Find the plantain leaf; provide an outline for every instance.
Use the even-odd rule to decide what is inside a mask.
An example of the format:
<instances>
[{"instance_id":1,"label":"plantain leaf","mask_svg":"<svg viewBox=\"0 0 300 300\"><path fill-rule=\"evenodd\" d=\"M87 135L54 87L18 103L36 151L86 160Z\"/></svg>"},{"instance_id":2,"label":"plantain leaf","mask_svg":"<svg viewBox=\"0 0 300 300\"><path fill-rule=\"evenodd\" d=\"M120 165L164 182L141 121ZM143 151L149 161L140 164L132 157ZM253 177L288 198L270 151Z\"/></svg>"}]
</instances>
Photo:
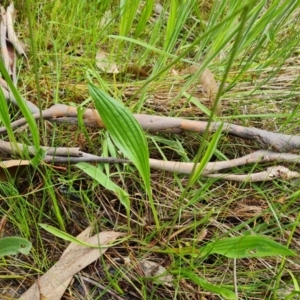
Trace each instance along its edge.
<instances>
[{"instance_id":1,"label":"plantain leaf","mask_svg":"<svg viewBox=\"0 0 300 300\"><path fill-rule=\"evenodd\" d=\"M102 119L104 124L117 147L122 151L125 156L127 156L136 167L140 173L146 186L150 186L150 172L148 146L144 133L140 125L129 110L120 103L93 85L89 83L89 90L92 97L95 102L96 107Z\"/></svg>"},{"instance_id":2,"label":"plantain leaf","mask_svg":"<svg viewBox=\"0 0 300 300\"><path fill-rule=\"evenodd\" d=\"M231 237L207 244L204 248L201 249L201 257L205 256L209 254L220 254L225 256L229 258L247 258L260 257L280 255L290 256L294 256L295 254L293 251L278 243L266 237L249 235L248 236L236 237Z\"/></svg>"},{"instance_id":3,"label":"plantain leaf","mask_svg":"<svg viewBox=\"0 0 300 300\"><path fill-rule=\"evenodd\" d=\"M145 187L145 189L148 195L151 208L157 228L159 228L159 224L157 212L152 198L152 194L150 182L150 171L148 147L145 135L140 125L129 110L122 104L111 97L103 91L94 86L93 84L89 83L89 90L92 97L95 102L95 105L100 115L103 122L116 146L122 151L124 155L128 157L138 170L143 180Z\"/></svg>"},{"instance_id":4,"label":"plantain leaf","mask_svg":"<svg viewBox=\"0 0 300 300\"><path fill-rule=\"evenodd\" d=\"M32 244L27 240L23 238L17 237L8 237L0 239L0 257L6 256L9 255L15 255L19 253L26 254L28 254L32 246Z\"/></svg>"}]
</instances>

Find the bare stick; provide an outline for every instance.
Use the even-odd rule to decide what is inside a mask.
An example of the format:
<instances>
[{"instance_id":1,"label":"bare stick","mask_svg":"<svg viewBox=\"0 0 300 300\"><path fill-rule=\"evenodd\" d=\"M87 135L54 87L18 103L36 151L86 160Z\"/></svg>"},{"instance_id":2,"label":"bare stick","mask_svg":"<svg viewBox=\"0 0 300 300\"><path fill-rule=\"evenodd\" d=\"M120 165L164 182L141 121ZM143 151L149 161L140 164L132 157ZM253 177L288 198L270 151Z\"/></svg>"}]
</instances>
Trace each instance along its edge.
<instances>
[{"instance_id":1,"label":"bare stick","mask_svg":"<svg viewBox=\"0 0 300 300\"><path fill-rule=\"evenodd\" d=\"M3 153L9 155L17 155L19 154L18 149L19 149L23 152L28 153L28 155L33 156L36 154L36 150L34 147L25 145L18 143L15 145L11 143L3 141L0 140L0 153ZM69 156L73 156L78 157L82 155L82 152L78 150L80 149L79 148L73 147L72 148L66 147L57 147L59 148L51 147L41 147L42 149L46 151L47 155Z\"/></svg>"},{"instance_id":2,"label":"bare stick","mask_svg":"<svg viewBox=\"0 0 300 300\"><path fill-rule=\"evenodd\" d=\"M298 136L271 132L255 128L251 128L227 123L223 123L223 132L245 139L254 140L260 144L265 149L273 149L279 152L285 152L300 148L300 137ZM135 114L134 116L145 131L155 133L159 132L170 133L180 133L184 131L188 131L202 133L205 131L208 123L204 121L195 121L178 118L155 116L140 114ZM53 122L77 124L77 108L61 104L57 104L43 111L42 114L43 118ZM87 126L91 127L104 128L104 125L97 111L93 109L86 109L83 115L83 123ZM26 124L26 119L21 119L12 123L12 127L15 128ZM221 125L221 122L216 122L211 124L210 131L213 132ZM34 114L34 118L38 119L40 116L38 112ZM0 133L6 132L6 128L0 128Z\"/></svg>"},{"instance_id":3,"label":"bare stick","mask_svg":"<svg viewBox=\"0 0 300 300\"><path fill-rule=\"evenodd\" d=\"M226 161L216 162L209 162L201 175L206 175L222 170L244 165L262 162L279 162L300 163L300 156L295 154L285 153L279 153L271 151L262 150L258 150L248 155L238 158ZM176 172L186 174L191 174L195 163L188 163L169 161L165 161L153 159L150 159L150 164L151 168L161 170L172 172Z\"/></svg>"},{"instance_id":4,"label":"bare stick","mask_svg":"<svg viewBox=\"0 0 300 300\"><path fill-rule=\"evenodd\" d=\"M228 180L247 182L252 182L271 181L277 179L289 180L290 179L298 178L300 177L300 173L299 173L295 171L291 171L287 168L283 166L276 166L274 167L270 167L265 170L267 171L264 171L256 173L251 173L247 175L231 174L208 174L205 176L212 178L218 178Z\"/></svg>"},{"instance_id":5,"label":"bare stick","mask_svg":"<svg viewBox=\"0 0 300 300\"><path fill-rule=\"evenodd\" d=\"M280 178L286 180L300 177L299 173L282 166L270 167L265 171L246 175L240 174L216 174L214 172L242 165L246 165L252 163L276 161L298 163L300 162L300 156L293 154L286 153L284 154L261 150L240 158L227 161L208 163L202 174L203 177L219 178L221 179L248 182L268 181ZM47 153L44 159L44 162L49 163L76 163L84 161L87 162L112 163L131 163L128 160L108 157L101 157L79 151L79 148L65 148L61 147L57 148L49 147L42 147ZM150 167L159 170L187 174L191 174L193 169L194 163L183 163L171 161L162 161L154 159L149 159ZM18 155L17 148L13 146L8 142L0 141L0 152L7 154L11 154ZM36 154L34 147L28 147L18 144L18 147L32 156Z\"/></svg>"},{"instance_id":6,"label":"bare stick","mask_svg":"<svg viewBox=\"0 0 300 300\"><path fill-rule=\"evenodd\" d=\"M55 156L47 155L43 160L44 162L49 163L54 163L59 164L68 163L75 164L81 162L89 162L108 163L112 164L119 163L130 163L130 161L125 159L114 158L110 157L106 157L92 156L94 155L88 156L84 155L81 157L75 157L59 156Z\"/></svg>"}]
</instances>

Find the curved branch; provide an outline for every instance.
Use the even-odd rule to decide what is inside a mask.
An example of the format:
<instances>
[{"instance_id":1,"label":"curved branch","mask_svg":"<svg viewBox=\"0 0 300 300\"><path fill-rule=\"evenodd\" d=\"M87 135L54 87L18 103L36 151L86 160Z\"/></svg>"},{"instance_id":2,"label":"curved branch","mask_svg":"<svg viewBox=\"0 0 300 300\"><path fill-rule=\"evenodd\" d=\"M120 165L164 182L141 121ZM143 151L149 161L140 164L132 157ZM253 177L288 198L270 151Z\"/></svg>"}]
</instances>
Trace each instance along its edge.
<instances>
[{"instance_id":1,"label":"curved branch","mask_svg":"<svg viewBox=\"0 0 300 300\"><path fill-rule=\"evenodd\" d=\"M207 177L214 178L237 181L248 182L252 182L271 181L277 179L282 179L286 180L300 177L300 173L299 173L295 171L291 171L287 168L283 166L276 166L274 167L270 167L265 170L267 171L264 171L256 173L252 173L247 175L227 174L211 174L207 175Z\"/></svg>"},{"instance_id":2,"label":"curved branch","mask_svg":"<svg viewBox=\"0 0 300 300\"><path fill-rule=\"evenodd\" d=\"M300 137L297 136L271 132L255 128L250 128L238 125L227 123L223 123L223 132L245 139L255 140L257 142L265 149L273 149L279 152L283 152L290 151L294 149L300 149ZM184 131L188 131L202 133L206 130L208 123L204 121L197 121L178 118L158 116L154 116L143 114L135 114L134 116L140 124L144 130L153 133L161 132L168 133L180 133ZM52 122L77 124L77 108L61 104L57 104L45 110L42 113L43 118ZM91 127L104 128L104 125L96 109L86 109L83 115L83 122L86 126ZM12 127L15 128L26 124L26 120L23 118L12 123ZM210 131L214 133L221 124L221 122L215 122L211 124ZM33 114L34 118L38 119L40 117L39 112ZM6 127L0 128L0 133L6 132Z\"/></svg>"}]
</instances>

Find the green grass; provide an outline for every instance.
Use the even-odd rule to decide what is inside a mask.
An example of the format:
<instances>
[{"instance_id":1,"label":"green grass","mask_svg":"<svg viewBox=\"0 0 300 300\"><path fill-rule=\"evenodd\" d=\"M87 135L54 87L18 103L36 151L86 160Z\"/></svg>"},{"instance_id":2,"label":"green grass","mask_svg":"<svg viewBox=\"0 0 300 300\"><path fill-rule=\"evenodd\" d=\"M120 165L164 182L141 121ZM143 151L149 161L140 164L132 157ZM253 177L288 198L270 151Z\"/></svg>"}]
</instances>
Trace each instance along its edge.
<instances>
[{"instance_id":1,"label":"green grass","mask_svg":"<svg viewBox=\"0 0 300 300\"><path fill-rule=\"evenodd\" d=\"M297 299L300 274L298 266L299 256L291 257L277 256L235 259L219 254L211 254L204 258L187 251L198 251L211 242L217 242L225 238L252 235L266 236L299 253L299 181L280 181L247 184L199 177L201 169L195 171L190 177L150 170L142 167L143 160L124 142L116 141L117 132L86 128L79 119L79 126L54 124L38 121L35 125L26 109L22 108L21 113L28 118L30 129L20 132L10 132L1 139L33 145L39 150L39 145L79 147L84 151L97 155L116 157L136 157L136 165L95 165L89 169L103 175L101 180L77 167L68 165L56 166L39 164L20 177L7 183L0 183L0 216L7 215L8 220L1 236L19 236L31 240L33 247L29 255L0 258L0 291L4 299L9 299L8 288L13 277L13 287L26 289L58 260L69 243L43 230L38 224L45 223L75 236L92 224L97 232L114 230L129 233L129 239L108 250L104 257L81 272L66 292L63 299L85 299L80 276L87 276L127 299L225 299L237 290L239 299ZM186 0L161 1L162 13L154 13L155 1L49 1L28 0L14 2L18 12L16 30L20 38L28 47L29 63L18 60L18 94L44 109L58 103L99 109L100 105L88 89L89 82L102 90L102 96L108 94L132 112L212 121L218 102L222 109L220 120L290 134L299 134L299 25L300 1L260 0L241 1L225 0L206 1ZM204 166L210 160L221 160L239 157L254 151L259 146L236 138L207 132L202 136L194 133L146 135L149 157L186 162L199 161ZM154 284L154 279L145 277L138 262L145 258L165 267L175 279L171 286ZM207 67L212 71L220 88L214 108L200 86L200 75ZM121 74L107 74L96 67L95 55L100 49L109 54L109 60L122 69ZM150 65L152 69L147 78L139 78L126 71L128 65L145 69ZM90 299L110 299L107 291L89 284ZM230 171L245 174L265 169L266 165L238 167ZM4 111L8 109L12 120L21 118L16 107L2 105ZM189 75L182 74L191 64L197 67L196 73ZM116 187L128 194L130 202L121 198ZM0 120L7 126L7 113ZM130 256L130 265L122 260ZM36 162L44 153L38 152Z\"/></svg>"}]
</instances>

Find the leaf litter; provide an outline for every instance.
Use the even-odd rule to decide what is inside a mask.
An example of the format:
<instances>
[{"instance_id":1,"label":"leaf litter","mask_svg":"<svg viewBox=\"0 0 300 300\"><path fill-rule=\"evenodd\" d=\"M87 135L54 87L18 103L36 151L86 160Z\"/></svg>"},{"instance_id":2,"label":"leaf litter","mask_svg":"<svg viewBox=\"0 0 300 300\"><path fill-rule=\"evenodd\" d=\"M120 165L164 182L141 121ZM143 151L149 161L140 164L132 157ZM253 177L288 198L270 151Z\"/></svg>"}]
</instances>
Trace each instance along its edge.
<instances>
[{"instance_id":1,"label":"leaf litter","mask_svg":"<svg viewBox=\"0 0 300 300\"><path fill-rule=\"evenodd\" d=\"M36 281L26 292L21 295L20 299L25 300L39 300L42 295L47 298L53 300L59 300L62 296L67 288L74 275L96 260L105 253L108 248L89 248L85 246L79 245L76 243L71 243L62 254L58 262ZM89 244L99 245L99 247L110 244L118 238L124 235L124 233L118 232L101 232L89 238L92 228L88 226L82 233L77 236L77 238L82 240Z\"/></svg>"}]
</instances>

